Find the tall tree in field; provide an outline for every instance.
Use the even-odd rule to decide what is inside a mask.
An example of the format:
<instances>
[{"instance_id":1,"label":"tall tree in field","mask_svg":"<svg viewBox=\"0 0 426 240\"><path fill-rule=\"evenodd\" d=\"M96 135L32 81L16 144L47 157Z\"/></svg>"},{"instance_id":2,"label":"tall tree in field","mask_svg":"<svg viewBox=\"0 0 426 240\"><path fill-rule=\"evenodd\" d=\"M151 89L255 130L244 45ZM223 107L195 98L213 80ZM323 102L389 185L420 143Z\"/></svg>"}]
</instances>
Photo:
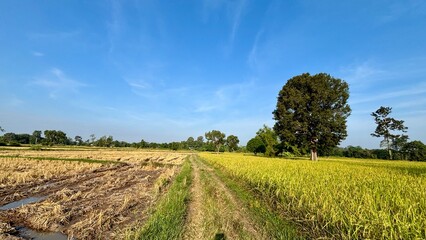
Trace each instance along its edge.
<instances>
[{"instance_id":1,"label":"tall tree in field","mask_svg":"<svg viewBox=\"0 0 426 240\"><path fill-rule=\"evenodd\" d=\"M226 143L229 149L229 151L235 151L238 147L239 141L238 137L233 135L229 135L226 139Z\"/></svg>"},{"instance_id":2,"label":"tall tree in field","mask_svg":"<svg viewBox=\"0 0 426 240\"><path fill-rule=\"evenodd\" d=\"M311 160L317 160L317 153L318 147L324 151L336 146L347 137L346 124L346 120L351 111L350 107L347 103L349 96L349 89L348 84L344 81L324 73L320 73L312 76L308 73L304 73L288 80L279 93L277 102L277 106L273 113L275 121L274 130L279 137L283 144L290 144L296 146L301 149L310 149L311 153Z\"/></svg>"},{"instance_id":3,"label":"tall tree in field","mask_svg":"<svg viewBox=\"0 0 426 240\"><path fill-rule=\"evenodd\" d=\"M42 131L39 130L35 130L34 132L33 130L32 137L34 139L34 143L37 144L39 143L42 138Z\"/></svg>"},{"instance_id":4,"label":"tall tree in field","mask_svg":"<svg viewBox=\"0 0 426 240\"><path fill-rule=\"evenodd\" d=\"M90 136L90 140L92 144L95 142L96 138L95 134L91 134Z\"/></svg>"},{"instance_id":5,"label":"tall tree in field","mask_svg":"<svg viewBox=\"0 0 426 240\"><path fill-rule=\"evenodd\" d=\"M77 135L77 137L76 135L74 139L77 144L78 145L82 145L83 141L83 138L81 136Z\"/></svg>"},{"instance_id":6,"label":"tall tree in field","mask_svg":"<svg viewBox=\"0 0 426 240\"><path fill-rule=\"evenodd\" d=\"M65 144L67 143L68 139L65 133L59 130L44 130L45 140L48 145Z\"/></svg>"},{"instance_id":7,"label":"tall tree in field","mask_svg":"<svg viewBox=\"0 0 426 240\"><path fill-rule=\"evenodd\" d=\"M385 107L381 106L379 109L371 113L371 116L373 116L377 125L375 132L370 135L377 137L381 137L385 138L381 142L381 146L387 148L389 154L389 158L392 159L392 146L397 143L401 140L406 140L409 138L405 135L395 134L396 130L397 131L407 132L407 127L404 126L404 120L397 120L393 118L389 117L389 115L392 111L392 107Z\"/></svg>"},{"instance_id":8,"label":"tall tree in field","mask_svg":"<svg viewBox=\"0 0 426 240\"><path fill-rule=\"evenodd\" d=\"M217 154L218 153L220 149L220 148L225 142L225 134L217 130L213 130L206 133L205 132L205 137L209 143L210 142L213 143L216 149Z\"/></svg>"},{"instance_id":9,"label":"tall tree in field","mask_svg":"<svg viewBox=\"0 0 426 240\"><path fill-rule=\"evenodd\" d=\"M186 142L187 147L192 150L196 146L195 141L196 140L192 137L188 137L187 141Z\"/></svg>"}]
</instances>

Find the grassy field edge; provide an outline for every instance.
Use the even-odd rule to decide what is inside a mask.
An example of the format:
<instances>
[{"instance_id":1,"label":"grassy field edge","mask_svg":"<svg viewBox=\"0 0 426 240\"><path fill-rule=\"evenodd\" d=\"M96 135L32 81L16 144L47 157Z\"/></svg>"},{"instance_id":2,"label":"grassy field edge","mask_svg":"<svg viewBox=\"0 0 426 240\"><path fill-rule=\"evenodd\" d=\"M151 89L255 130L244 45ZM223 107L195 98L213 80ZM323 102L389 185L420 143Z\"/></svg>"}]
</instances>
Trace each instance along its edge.
<instances>
[{"instance_id":1,"label":"grassy field edge","mask_svg":"<svg viewBox=\"0 0 426 240\"><path fill-rule=\"evenodd\" d=\"M248 184L226 172L226 170L215 164L213 164L204 158L198 156L198 159L207 165L212 167L217 175L235 195L247 208L255 221L264 227L264 232L268 233L269 237L272 239L306 239L299 234L295 225L285 220L281 216L265 198L256 194Z\"/></svg>"},{"instance_id":2,"label":"grassy field edge","mask_svg":"<svg viewBox=\"0 0 426 240\"><path fill-rule=\"evenodd\" d=\"M150 217L144 226L132 233L127 235L126 239L181 239L185 225L185 220L187 208L187 203L190 192L192 168L188 158L187 158L183 164L180 172L171 185L168 191L159 201L159 202L155 208L154 212Z\"/></svg>"}]
</instances>

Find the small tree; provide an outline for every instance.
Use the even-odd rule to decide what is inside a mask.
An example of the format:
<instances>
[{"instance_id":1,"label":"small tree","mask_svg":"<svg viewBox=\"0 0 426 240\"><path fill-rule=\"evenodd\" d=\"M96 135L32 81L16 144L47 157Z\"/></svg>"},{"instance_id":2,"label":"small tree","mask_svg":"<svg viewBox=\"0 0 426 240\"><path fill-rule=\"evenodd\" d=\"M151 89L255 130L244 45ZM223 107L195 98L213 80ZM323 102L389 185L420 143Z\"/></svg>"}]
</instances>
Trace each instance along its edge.
<instances>
[{"instance_id":1,"label":"small tree","mask_svg":"<svg viewBox=\"0 0 426 240\"><path fill-rule=\"evenodd\" d=\"M264 142L257 136L249 140L246 147L247 151L252 152L256 155L258 154L256 153L265 153L266 149Z\"/></svg>"},{"instance_id":2,"label":"small tree","mask_svg":"<svg viewBox=\"0 0 426 240\"><path fill-rule=\"evenodd\" d=\"M226 140L226 144L228 147L230 149L228 150L233 152L234 151L238 148L239 141L238 137L233 135L229 135Z\"/></svg>"},{"instance_id":3,"label":"small tree","mask_svg":"<svg viewBox=\"0 0 426 240\"><path fill-rule=\"evenodd\" d=\"M426 145L425 145L420 141L413 141L408 143L403 147L402 151L405 153L408 160L413 161L426 161Z\"/></svg>"},{"instance_id":4,"label":"small tree","mask_svg":"<svg viewBox=\"0 0 426 240\"><path fill-rule=\"evenodd\" d=\"M78 145L82 145L83 143L83 138L82 137L77 135L77 137L76 135L74 139L77 144Z\"/></svg>"},{"instance_id":5,"label":"small tree","mask_svg":"<svg viewBox=\"0 0 426 240\"><path fill-rule=\"evenodd\" d=\"M96 138L95 134L91 134L90 136L90 140L92 144L95 142Z\"/></svg>"},{"instance_id":6,"label":"small tree","mask_svg":"<svg viewBox=\"0 0 426 240\"><path fill-rule=\"evenodd\" d=\"M277 153L276 145L277 146L278 145L278 141L277 136L274 131L274 130L269 127L265 125L264 124L263 128L259 129L256 134L263 142L265 147L265 155L269 157L272 157L276 155Z\"/></svg>"},{"instance_id":7,"label":"small tree","mask_svg":"<svg viewBox=\"0 0 426 240\"><path fill-rule=\"evenodd\" d=\"M217 154L219 152L220 148L225 142L225 134L217 130L213 130L206 133L205 132L205 136L209 143L211 143L215 146Z\"/></svg>"},{"instance_id":8,"label":"small tree","mask_svg":"<svg viewBox=\"0 0 426 240\"><path fill-rule=\"evenodd\" d=\"M188 137L187 141L186 142L187 147L192 150L192 148L193 150L196 144L195 143L195 139L192 137Z\"/></svg>"},{"instance_id":9,"label":"small tree","mask_svg":"<svg viewBox=\"0 0 426 240\"><path fill-rule=\"evenodd\" d=\"M37 144L41 141L39 140L42 140L42 131L38 130L35 130L34 132L33 130L32 137L34 139L34 143Z\"/></svg>"},{"instance_id":10,"label":"small tree","mask_svg":"<svg viewBox=\"0 0 426 240\"><path fill-rule=\"evenodd\" d=\"M196 148L199 150L203 148L204 144L204 137L202 136L198 136L195 143L196 144Z\"/></svg>"},{"instance_id":11,"label":"small tree","mask_svg":"<svg viewBox=\"0 0 426 240\"><path fill-rule=\"evenodd\" d=\"M377 125L375 132L370 135L377 137L383 137L383 140L381 142L381 146L387 149L390 158L392 161L392 146L394 143L398 143L400 139L408 139L407 135L400 135L393 132L398 131L407 132L407 127L404 126L404 120L397 120L388 116L392 111L392 107L385 107L381 106L379 109L371 113L371 116L373 116Z\"/></svg>"}]
</instances>

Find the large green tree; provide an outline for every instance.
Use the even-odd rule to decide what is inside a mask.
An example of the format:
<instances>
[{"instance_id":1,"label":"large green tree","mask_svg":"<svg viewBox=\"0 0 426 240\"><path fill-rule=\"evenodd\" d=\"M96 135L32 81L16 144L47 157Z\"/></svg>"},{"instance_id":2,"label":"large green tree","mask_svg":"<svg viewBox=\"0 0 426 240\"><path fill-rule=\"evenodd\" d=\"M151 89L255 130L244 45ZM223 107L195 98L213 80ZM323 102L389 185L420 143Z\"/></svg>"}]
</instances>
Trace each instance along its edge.
<instances>
[{"instance_id":1,"label":"large green tree","mask_svg":"<svg viewBox=\"0 0 426 240\"><path fill-rule=\"evenodd\" d=\"M46 144L50 145L63 144L67 144L68 140L67 136L65 135L67 134L62 131L58 130L45 130L44 132L45 140L44 140Z\"/></svg>"},{"instance_id":2,"label":"large green tree","mask_svg":"<svg viewBox=\"0 0 426 240\"><path fill-rule=\"evenodd\" d=\"M215 147L217 153L219 152L220 148L225 142L225 134L217 130L213 130L205 133L205 137L209 143L212 143Z\"/></svg>"},{"instance_id":3,"label":"large green tree","mask_svg":"<svg viewBox=\"0 0 426 240\"><path fill-rule=\"evenodd\" d=\"M350 115L351 109L347 102L349 95L349 86L345 81L333 77L328 74L322 73L311 75L308 73L304 73L288 80L279 93L276 108L273 113L275 121L274 130L284 144L288 144L296 146L300 149L310 149L311 153L311 160L317 160L317 149L321 149L324 152L336 146L347 137L346 124L346 119Z\"/></svg>"},{"instance_id":4,"label":"large green tree","mask_svg":"<svg viewBox=\"0 0 426 240\"><path fill-rule=\"evenodd\" d=\"M383 140L381 142L381 146L386 148L389 154L389 158L392 159L392 147L399 144L396 144L409 138L405 135L402 135L395 133L399 131L407 132L407 127L404 126L404 120L397 120L388 116L392 111L392 107L384 107L382 106L374 112L371 113L371 116L373 116L377 126L374 133L371 134L372 136L377 137L383 137Z\"/></svg>"}]
</instances>

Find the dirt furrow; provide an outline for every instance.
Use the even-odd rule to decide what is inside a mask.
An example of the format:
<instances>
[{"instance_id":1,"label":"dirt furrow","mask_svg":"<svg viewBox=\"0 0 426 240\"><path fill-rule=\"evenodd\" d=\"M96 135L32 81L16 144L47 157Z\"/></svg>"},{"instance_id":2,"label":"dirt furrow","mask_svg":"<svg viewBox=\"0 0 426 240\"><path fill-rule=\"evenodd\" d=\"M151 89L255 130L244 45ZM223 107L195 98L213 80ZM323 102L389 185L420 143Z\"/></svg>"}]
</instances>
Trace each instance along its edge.
<instances>
[{"instance_id":1,"label":"dirt furrow","mask_svg":"<svg viewBox=\"0 0 426 240\"><path fill-rule=\"evenodd\" d=\"M194 169L193 184L191 192L191 200L189 206L188 218L185 236L185 239L220 239L224 238L229 239L268 239L265 235L252 219L248 211L242 203L217 175L213 169L202 162L195 156L190 159Z\"/></svg>"},{"instance_id":2,"label":"dirt furrow","mask_svg":"<svg viewBox=\"0 0 426 240\"><path fill-rule=\"evenodd\" d=\"M191 201L188 207L188 214L186 227L185 232L184 239L202 239L203 232L201 231L202 227L203 216L202 207L202 199L203 195L200 177L200 172L199 165L195 163L195 154L190 157L193 169L193 178L191 192Z\"/></svg>"}]
</instances>

